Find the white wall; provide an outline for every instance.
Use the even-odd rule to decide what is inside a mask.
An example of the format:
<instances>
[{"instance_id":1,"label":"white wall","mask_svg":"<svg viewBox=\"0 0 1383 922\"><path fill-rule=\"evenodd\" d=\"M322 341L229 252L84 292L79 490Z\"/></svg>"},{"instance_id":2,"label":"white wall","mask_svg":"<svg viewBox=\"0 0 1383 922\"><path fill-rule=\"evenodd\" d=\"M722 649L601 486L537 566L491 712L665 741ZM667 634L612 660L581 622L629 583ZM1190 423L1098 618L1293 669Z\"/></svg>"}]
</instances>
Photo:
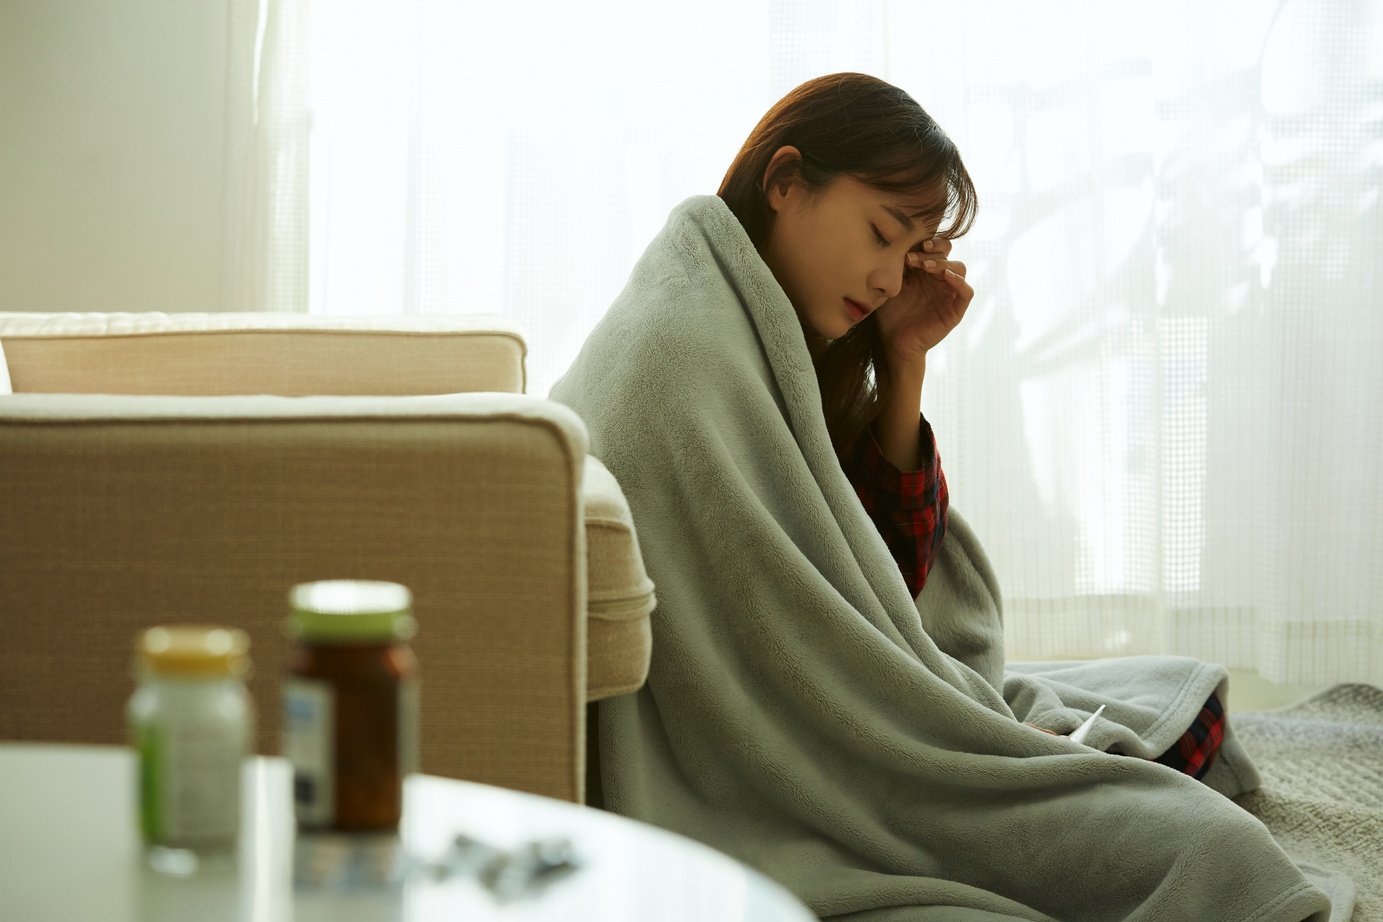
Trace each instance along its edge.
<instances>
[{"instance_id":1,"label":"white wall","mask_svg":"<svg viewBox=\"0 0 1383 922\"><path fill-rule=\"evenodd\" d=\"M226 40L226 0L0 0L0 310L203 311L220 308L223 226Z\"/></svg>"}]
</instances>

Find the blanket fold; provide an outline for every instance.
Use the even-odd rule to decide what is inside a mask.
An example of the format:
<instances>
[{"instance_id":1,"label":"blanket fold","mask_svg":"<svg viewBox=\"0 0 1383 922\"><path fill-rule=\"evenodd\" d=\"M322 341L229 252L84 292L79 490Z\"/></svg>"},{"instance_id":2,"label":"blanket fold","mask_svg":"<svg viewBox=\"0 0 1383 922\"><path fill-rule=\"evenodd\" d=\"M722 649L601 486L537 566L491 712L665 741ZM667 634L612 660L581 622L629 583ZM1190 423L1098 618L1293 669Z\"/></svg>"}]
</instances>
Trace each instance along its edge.
<instances>
[{"instance_id":1,"label":"blanket fold","mask_svg":"<svg viewBox=\"0 0 1383 922\"><path fill-rule=\"evenodd\" d=\"M1230 734L1206 785L1152 762L1099 752L1155 757L1181 734L1212 690L1226 691L1224 670L1195 660L1156 656L1100 663L1015 665L1004 663L999 587L976 536L956 511L926 587L915 600L846 479L830 444L810 356L795 310L722 200L705 195L678 206L552 396L584 417L594 453L618 479L631 507L644 558L658 590L649 680L638 692L598 703L599 783L606 808L698 839L780 880L822 917L857 919L1122 919L1327 920L1329 900L1306 880L1259 822L1225 798L1256 786L1257 774ZM1086 746L1024 726L1024 721L1069 732L1101 704L1108 707Z\"/></svg>"}]
</instances>

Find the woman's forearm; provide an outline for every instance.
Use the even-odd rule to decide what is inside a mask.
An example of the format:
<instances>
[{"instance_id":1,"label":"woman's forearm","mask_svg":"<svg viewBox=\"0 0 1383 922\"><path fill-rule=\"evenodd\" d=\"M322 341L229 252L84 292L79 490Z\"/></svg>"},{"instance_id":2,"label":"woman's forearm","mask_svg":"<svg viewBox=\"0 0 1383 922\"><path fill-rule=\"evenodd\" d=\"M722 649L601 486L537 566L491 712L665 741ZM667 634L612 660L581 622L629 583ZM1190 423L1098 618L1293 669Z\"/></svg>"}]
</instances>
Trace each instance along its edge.
<instances>
[{"instance_id":1,"label":"woman's forearm","mask_svg":"<svg viewBox=\"0 0 1383 922\"><path fill-rule=\"evenodd\" d=\"M901 471L910 472L918 469L922 462L919 451L921 390L925 374L925 357L889 367L890 388L875 424L875 431L881 451L885 458Z\"/></svg>"}]
</instances>

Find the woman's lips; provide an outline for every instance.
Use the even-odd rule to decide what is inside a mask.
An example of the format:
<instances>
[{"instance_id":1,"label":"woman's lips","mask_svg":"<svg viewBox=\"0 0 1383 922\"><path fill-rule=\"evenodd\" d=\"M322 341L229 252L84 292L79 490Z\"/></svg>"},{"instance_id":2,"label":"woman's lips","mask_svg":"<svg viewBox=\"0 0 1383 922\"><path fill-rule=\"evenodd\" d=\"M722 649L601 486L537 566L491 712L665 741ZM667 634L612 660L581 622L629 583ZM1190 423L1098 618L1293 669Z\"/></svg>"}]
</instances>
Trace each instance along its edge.
<instances>
[{"instance_id":1,"label":"woman's lips","mask_svg":"<svg viewBox=\"0 0 1383 922\"><path fill-rule=\"evenodd\" d=\"M870 312L866 307L850 299L846 298L845 303L851 318L852 322L857 323L867 317Z\"/></svg>"}]
</instances>

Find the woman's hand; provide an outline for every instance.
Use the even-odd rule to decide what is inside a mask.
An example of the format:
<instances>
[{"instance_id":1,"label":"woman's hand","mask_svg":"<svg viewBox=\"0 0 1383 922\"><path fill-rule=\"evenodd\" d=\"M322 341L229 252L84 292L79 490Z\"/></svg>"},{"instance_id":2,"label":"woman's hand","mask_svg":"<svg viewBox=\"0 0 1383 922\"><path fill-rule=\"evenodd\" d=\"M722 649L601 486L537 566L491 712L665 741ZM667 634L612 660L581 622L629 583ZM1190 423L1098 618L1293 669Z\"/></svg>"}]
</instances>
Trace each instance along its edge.
<instances>
[{"instance_id":1,"label":"woman's hand","mask_svg":"<svg viewBox=\"0 0 1383 922\"><path fill-rule=\"evenodd\" d=\"M961 321L975 293L966 280L966 267L962 262L950 260L951 240L943 238L931 238L924 243L924 250L906 254L907 265L900 293L879 307L879 328L887 347L889 358L900 367L922 363L927 352L943 340Z\"/></svg>"}]
</instances>

